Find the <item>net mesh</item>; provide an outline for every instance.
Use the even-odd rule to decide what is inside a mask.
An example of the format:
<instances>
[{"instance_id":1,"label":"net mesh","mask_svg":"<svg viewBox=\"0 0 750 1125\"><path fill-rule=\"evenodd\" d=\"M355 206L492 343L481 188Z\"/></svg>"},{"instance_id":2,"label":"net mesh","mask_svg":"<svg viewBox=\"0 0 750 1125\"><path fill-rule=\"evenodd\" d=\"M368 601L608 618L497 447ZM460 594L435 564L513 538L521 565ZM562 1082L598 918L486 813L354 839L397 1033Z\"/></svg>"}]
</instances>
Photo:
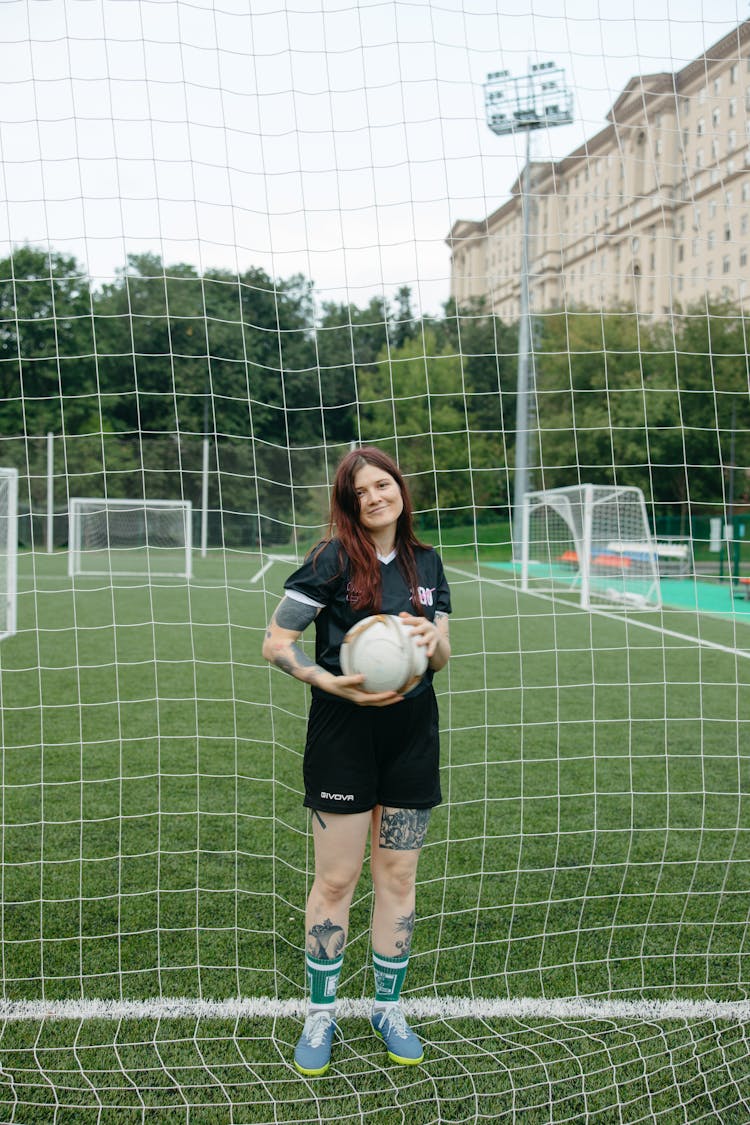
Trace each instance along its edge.
<instances>
[{"instance_id":1,"label":"net mesh","mask_svg":"<svg viewBox=\"0 0 750 1125\"><path fill-rule=\"evenodd\" d=\"M263 1121L477 1122L518 1115L543 1122L748 1122L750 828L748 817L748 394L746 296L750 223L748 23L731 0L640 3L508 4L324 0L315 7L269 0L9 0L0 45L0 461L19 472L18 629L0 648L2 837L0 841L0 1105L17 1125ZM289 1061L304 1009L303 908L314 865L301 781L308 692L261 660L261 641L288 572L322 534L334 466L351 444L369 441L397 456L411 487L419 536L440 548L453 593L452 662L438 677L444 802L434 813L419 868L418 917L404 1003L427 1048L423 1067L393 1072L369 1030L371 889L365 877L356 891L341 987L342 1028L329 1083L303 1085ZM657 547L659 609L594 600L590 610L540 586L523 590L514 502L523 433L529 493L586 485L641 490L645 512L636 530L610 522L600 544L621 563L649 535ZM523 75L551 54L572 92L573 123L499 137L485 120L486 75ZM190 579L156 573L160 557L189 549L156 542L147 497L191 504L202 534ZM90 544L105 565L70 577L80 496L107 500ZM546 506L541 540L564 553L579 547ZM148 517L115 534L114 511L128 501ZM525 361L527 417L518 416L520 361ZM523 261L531 305L522 317Z\"/></svg>"}]
</instances>

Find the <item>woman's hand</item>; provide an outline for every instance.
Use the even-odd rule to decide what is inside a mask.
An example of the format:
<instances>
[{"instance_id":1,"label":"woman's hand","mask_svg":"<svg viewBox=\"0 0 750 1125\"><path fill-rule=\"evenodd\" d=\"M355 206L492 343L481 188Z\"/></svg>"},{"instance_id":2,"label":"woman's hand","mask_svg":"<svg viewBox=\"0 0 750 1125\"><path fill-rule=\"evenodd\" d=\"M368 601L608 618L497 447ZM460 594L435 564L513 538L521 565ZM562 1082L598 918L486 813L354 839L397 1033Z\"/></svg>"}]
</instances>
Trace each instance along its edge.
<instances>
[{"instance_id":1,"label":"woman's hand","mask_svg":"<svg viewBox=\"0 0 750 1125\"><path fill-rule=\"evenodd\" d=\"M330 673L325 673L316 680L316 686L343 699L360 706L366 706L385 707L403 700L403 695L395 691L372 693L362 690L360 686L366 677L361 674L345 676L336 676Z\"/></svg>"},{"instance_id":2,"label":"woman's hand","mask_svg":"<svg viewBox=\"0 0 750 1125\"><path fill-rule=\"evenodd\" d=\"M448 633L448 615L443 613L436 613L434 623L425 617L412 615L402 611L399 616L402 621L411 627L417 644L425 647L429 664L433 671L437 671L444 667L450 656L450 645Z\"/></svg>"}]
</instances>

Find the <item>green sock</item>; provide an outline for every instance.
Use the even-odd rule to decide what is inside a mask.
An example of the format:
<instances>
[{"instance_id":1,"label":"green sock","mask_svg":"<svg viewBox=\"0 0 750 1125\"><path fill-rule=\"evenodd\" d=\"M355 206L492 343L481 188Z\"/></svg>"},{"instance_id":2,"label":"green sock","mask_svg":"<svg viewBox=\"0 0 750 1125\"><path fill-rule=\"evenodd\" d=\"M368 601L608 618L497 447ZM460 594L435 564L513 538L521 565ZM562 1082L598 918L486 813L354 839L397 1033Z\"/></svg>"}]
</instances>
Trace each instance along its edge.
<instances>
[{"instance_id":1,"label":"green sock","mask_svg":"<svg viewBox=\"0 0 750 1125\"><path fill-rule=\"evenodd\" d=\"M328 1006L335 1004L337 986L343 963L343 956L339 957L332 961L318 959L307 953L306 958L306 966L309 990L310 1003L316 1006Z\"/></svg>"},{"instance_id":2,"label":"green sock","mask_svg":"<svg viewBox=\"0 0 750 1125\"><path fill-rule=\"evenodd\" d=\"M375 981L375 1003L394 1003L398 1001L406 975L409 957L390 957L382 956L373 951L373 966Z\"/></svg>"}]
</instances>

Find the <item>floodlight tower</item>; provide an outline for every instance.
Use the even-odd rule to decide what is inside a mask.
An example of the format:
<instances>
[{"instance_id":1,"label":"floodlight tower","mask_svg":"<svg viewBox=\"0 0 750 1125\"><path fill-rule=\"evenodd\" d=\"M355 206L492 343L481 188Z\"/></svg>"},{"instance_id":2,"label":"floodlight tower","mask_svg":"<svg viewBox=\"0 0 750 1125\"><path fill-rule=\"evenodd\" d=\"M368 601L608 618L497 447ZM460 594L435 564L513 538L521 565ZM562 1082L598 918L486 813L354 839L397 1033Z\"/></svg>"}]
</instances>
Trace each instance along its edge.
<instances>
[{"instance_id":1,"label":"floodlight tower","mask_svg":"<svg viewBox=\"0 0 750 1125\"><path fill-rule=\"evenodd\" d=\"M530 367L532 333L529 278L531 222L531 134L534 130L568 124L573 121L572 92L566 85L564 70L551 61L531 66L529 73L519 78L512 77L506 69L488 74L485 86L485 104L488 126L497 136L523 132L526 136L526 149L521 191L522 223L523 229L520 286L519 349L518 357L515 466L512 530L514 560L520 561L523 501L529 486L530 399L535 393Z\"/></svg>"}]
</instances>

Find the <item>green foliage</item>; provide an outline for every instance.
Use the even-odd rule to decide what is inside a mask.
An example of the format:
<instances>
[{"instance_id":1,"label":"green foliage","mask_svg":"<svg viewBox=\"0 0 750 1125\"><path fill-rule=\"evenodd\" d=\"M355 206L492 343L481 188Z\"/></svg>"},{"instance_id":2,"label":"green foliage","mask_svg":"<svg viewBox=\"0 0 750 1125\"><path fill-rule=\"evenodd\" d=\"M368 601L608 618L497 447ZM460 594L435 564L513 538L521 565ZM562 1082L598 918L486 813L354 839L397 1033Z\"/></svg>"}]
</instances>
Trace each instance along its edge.
<instances>
[{"instance_id":1,"label":"green foliage","mask_svg":"<svg viewBox=\"0 0 750 1125\"><path fill-rule=\"evenodd\" d=\"M215 532L229 544L289 541L291 525L311 536L324 520L332 466L353 441L374 442L397 454L411 481L422 527L459 526L505 515L512 492L516 421L517 329L493 317L482 300L421 319L413 312L409 287L400 287L392 302L374 296L364 307L329 301L318 308L311 283L301 276L275 280L258 268L240 273L163 262L153 254L134 255L112 281L96 290L74 258L25 246L0 263L0 427L4 463L18 466L26 480L22 492L34 508L45 505L45 433L59 436L57 457L73 495L181 496L199 503L204 438L211 438L209 507L222 515ZM537 483L550 487L580 480L639 485L649 500L670 512L723 504L731 487L726 466L736 462L750 426L745 319L730 305L676 312L668 322L645 321L630 311L550 313L535 321L534 356L539 428ZM746 500L747 474L737 475L735 502Z\"/></svg>"},{"instance_id":2,"label":"green foliage","mask_svg":"<svg viewBox=\"0 0 750 1125\"><path fill-rule=\"evenodd\" d=\"M746 321L729 307L690 312L665 322L644 321L631 312L554 314L542 319L536 373L544 486L553 487L577 480L640 486L649 500L660 505L720 505L726 493L725 475L731 462L731 436L739 443L750 427L750 405L745 344Z\"/></svg>"},{"instance_id":3,"label":"green foliage","mask_svg":"<svg viewBox=\"0 0 750 1125\"><path fill-rule=\"evenodd\" d=\"M424 328L420 336L410 339L399 348L383 352L374 370L358 372L358 395L362 423L362 440L388 447L408 471L415 508L427 525L440 516L447 526L464 522L475 508L505 503L500 472L491 475L481 470L502 464L502 450L498 441L500 430L473 430L467 412L466 372L461 354L438 348L438 335L433 328Z\"/></svg>"}]
</instances>

